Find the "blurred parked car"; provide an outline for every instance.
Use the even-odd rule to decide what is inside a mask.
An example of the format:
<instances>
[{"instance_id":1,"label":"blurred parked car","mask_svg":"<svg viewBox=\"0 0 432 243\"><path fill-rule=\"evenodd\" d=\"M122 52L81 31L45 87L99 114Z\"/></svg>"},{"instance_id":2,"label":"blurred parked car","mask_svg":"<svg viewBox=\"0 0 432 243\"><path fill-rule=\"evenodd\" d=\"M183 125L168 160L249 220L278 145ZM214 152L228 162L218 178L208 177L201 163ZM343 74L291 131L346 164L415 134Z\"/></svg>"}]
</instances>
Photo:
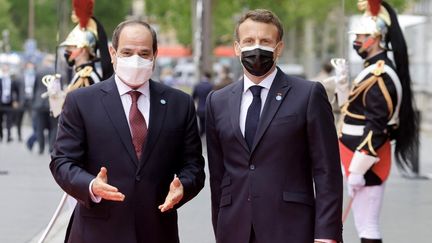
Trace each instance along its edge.
<instances>
[{"instance_id":1,"label":"blurred parked car","mask_svg":"<svg viewBox=\"0 0 432 243\"><path fill-rule=\"evenodd\" d=\"M277 65L285 74L299 77L304 78L305 78L305 75L304 68L302 65L298 64L279 64Z\"/></svg>"}]
</instances>

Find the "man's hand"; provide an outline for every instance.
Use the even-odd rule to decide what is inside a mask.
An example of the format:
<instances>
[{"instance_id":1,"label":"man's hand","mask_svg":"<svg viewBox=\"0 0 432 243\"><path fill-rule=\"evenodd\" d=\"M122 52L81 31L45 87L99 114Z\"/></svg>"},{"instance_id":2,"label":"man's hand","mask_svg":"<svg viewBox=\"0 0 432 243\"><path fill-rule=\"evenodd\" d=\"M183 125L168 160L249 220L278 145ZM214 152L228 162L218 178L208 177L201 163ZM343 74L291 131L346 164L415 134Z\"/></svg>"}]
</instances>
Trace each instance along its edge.
<instances>
[{"instance_id":1,"label":"man's hand","mask_svg":"<svg viewBox=\"0 0 432 243\"><path fill-rule=\"evenodd\" d=\"M16 109L17 108L19 108L19 103L17 101L13 101L12 103L12 107Z\"/></svg>"},{"instance_id":2,"label":"man's hand","mask_svg":"<svg viewBox=\"0 0 432 243\"><path fill-rule=\"evenodd\" d=\"M105 167L101 167L101 169L94 181L91 188L94 195L102 198L106 200L117 201L124 201L125 195L120 192L119 192L117 188L112 186L107 183L108 181L107 170Z\"/></svg>"},{"instance_id":3,"label":"man's hand","mask_svg":"<svg viewBox=\"0 0 432 243\"><path fill-rule=\"evenodd\" d=\"M159 208L161 212L165 212L171 209L177 204L178 204L183 197L184 193L183 184L182 186L181 182L177 176L175 176L172 182L171 181L169 192L165 200L164 204L161 205L157 208Z\"/></svg>"}]
</instances>

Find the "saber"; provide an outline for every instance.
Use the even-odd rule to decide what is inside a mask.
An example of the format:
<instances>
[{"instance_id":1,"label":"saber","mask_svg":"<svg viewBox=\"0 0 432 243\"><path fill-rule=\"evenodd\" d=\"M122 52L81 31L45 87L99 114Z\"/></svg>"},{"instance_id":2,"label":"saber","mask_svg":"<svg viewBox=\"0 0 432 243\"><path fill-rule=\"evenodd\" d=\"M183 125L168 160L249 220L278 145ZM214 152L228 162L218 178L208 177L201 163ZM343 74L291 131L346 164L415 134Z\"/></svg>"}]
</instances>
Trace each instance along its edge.
<instances>
[{"instance_id":1,"label":"saber","mask_svg":"<svg viewBox=\"0 0 432 243\"><path fill-rule=\"evenodd\" d=\"M52 228L60 213L62 208L63 208L68 196L68 194L66 193L64 193L60 202L58 206L48 225L45 230L38 242L39 243L43 243L45 240L48 234Z\"/></svg>"},{"instance_id":2,"label":"saber","mask_svg":"<svg viewBox=\"0 0 432 243\"><path fill-rule=\"evenodd\" d=\"M342 223L344 224L349 214L350 210L351 209L354 197L349 197L347 204L347 205L344 210L342 216Z\"/></svg>"}]
</instances>

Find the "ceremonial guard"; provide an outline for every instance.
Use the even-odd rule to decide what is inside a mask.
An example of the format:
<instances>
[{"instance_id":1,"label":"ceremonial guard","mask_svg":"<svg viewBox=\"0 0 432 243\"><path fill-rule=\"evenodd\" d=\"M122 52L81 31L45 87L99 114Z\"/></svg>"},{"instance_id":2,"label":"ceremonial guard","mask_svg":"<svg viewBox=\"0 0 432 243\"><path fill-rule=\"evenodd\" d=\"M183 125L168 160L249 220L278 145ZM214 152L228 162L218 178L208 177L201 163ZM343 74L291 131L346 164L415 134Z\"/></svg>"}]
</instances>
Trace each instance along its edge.
<instances>
[{"instance_id":1,"label":"ceremonial guard","mask_svg":"<svg viewBox=\"0 0 432 243\"><path fill-rule=\"evenodd\" d=\"M73 6L74 10L72 16L72 21L79 24L70 32L65 41L59 45L65 47L65 53L64 55L68 65L74 68L75 74L68 86L68 91L71 91L77 88L88 86L110 77L113 73L111 62L108 49L107 38L104 28L100 23L93 15L94 0L73 0ZM97 62L101 62L102 73L97 73L95 65Z\"/></svg>"},{"instance_id":2,"label":"ceremonial guard","mask_svg":"<svg viewBox=\"0 0 432 243\"><path fill-rule=\"evenodd\" d=\"M113 74L113 70L109 53L106 33L102 25L93 15L94 0L72 0L73 8L72 21L77 24L60 45L60 47L64 47L64 56L68 65L73 68L74 75L68 84L66 89L62 89L62 85L58 85L60 78L59 76L50 75L44 78L44 83L48 89L48 95L50 99L50 105L53 116L56 117L60 114L62 105L66 94L78 88L88 86L99 82L108 78ZM96 69L100 66L100 70Z\"/></svg>"},{"instance_id":3,"label":"ceremonial guard","mask_svg":"<svg viewBox=\"0 0 432 243\"><path fill-rule=\"evenodd\" d=\"M358 8L365 12L351 32L357 36L352 46L364 61L364 68L353 81L352 88L342 109L343 121L341 128L340 145L341 158L347 179L348 192L352 198L352 209L356 228L362 243L381 243L382 239L379 227L379 218L385 184L390 172L392 152L392 144L395 144L395 152L396 164L403 169L410 169L418 144L417 118L413 108L413 101L406 44L394 10L386 2L378 0L358 0ZM394 65L387 55L389 51L393 51Z\"/></svg>"}]
</instances>

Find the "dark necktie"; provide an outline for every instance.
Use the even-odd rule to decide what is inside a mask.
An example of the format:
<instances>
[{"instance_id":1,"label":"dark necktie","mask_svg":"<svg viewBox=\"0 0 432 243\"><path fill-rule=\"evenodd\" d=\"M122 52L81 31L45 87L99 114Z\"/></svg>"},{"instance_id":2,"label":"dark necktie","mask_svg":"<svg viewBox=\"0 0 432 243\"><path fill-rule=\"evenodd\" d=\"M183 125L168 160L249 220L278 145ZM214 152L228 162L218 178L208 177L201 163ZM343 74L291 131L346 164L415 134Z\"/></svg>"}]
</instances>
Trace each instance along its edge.
<instances>
[{"instance_id":1,"label":"dark necktie","mask_svg":"<svg viewBox=\"0 0 432 243\"><path fill-rule=\"evenodd\" d=\"M139 97L142 94L138 91L130 91L127 93L131 96L132 102L131 107L129 113L129 122L132 134L132 140L138 160L140 160L141 159L142 149L144 143L147 135L147 127L146 122L141 112L139 111L137 102Z\"/></svg>"},{"instance_id":2,"label":"dark necktie","mask_svg":"<svg viewBox=\"0 0 432 243\"><path fill-rule=\"evenodd\" d=\"M249 88L253 95L253 99L251 104L248 109L246 118L245 129L245 139L250 149L252 149L252 147L258 124L260 116L261 106L261 96L260 98L262 86L254 85Z\"/></svg>"}]
</instances>

